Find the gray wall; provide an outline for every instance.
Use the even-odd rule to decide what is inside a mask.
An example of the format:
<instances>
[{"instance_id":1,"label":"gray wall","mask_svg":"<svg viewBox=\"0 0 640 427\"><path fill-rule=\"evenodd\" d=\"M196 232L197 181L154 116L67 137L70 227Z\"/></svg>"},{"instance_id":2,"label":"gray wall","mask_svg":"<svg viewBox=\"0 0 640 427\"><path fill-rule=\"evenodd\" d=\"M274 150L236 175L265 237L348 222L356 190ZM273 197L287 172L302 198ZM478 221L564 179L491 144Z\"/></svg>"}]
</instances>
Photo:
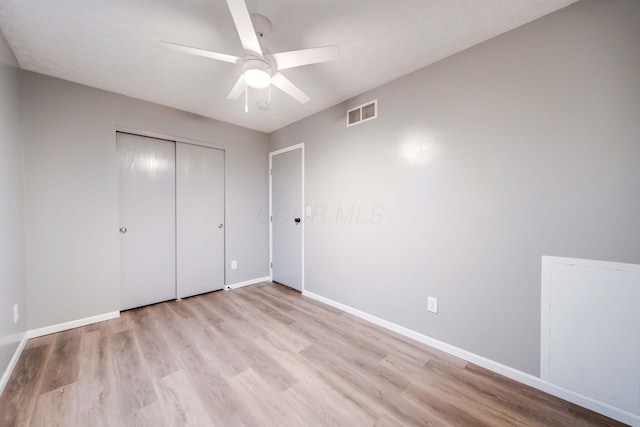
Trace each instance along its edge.
<instances>
[{"instance_id":1,"label":"gray wall","mask_svg":"<svg viewBox=\"0 0 640 427\"><path fill-rule=\"evenodd\" d=\"M319 213L306 223L305 248L306 289L520 370L538 375L540 359L540 271L542 254L635 263L640 263L640 2L634 0L585 0L271 134L270 151L301 142L306 142L306 201ZM380 118L368 123L345 129L345 110L377 97ZM439 312L436 316L426 311L428 294L439 298Z\"/></svg>"},{"instance_id":2,"label":"gray wall","mask_svg":"<svg viewBox=\"0 0 640 427\"><path fill-rule=\"evenodd\" d=\"M259 213L268 202L268 153L267 135L191 114L26 71L24 77L23 118L24 128L26 252L29 328L36 328L113 311L120 309L119 225L116 159L116 126L121 126L215 143L226 147L226 260L238 259L238 270L226 269L226 281L230 284L268 275L268 227Z\"/></svg>"},{"instance_id":3,"label":"gray wall","mask_svg":"<svg viewBox=\"0 0 640 427\"><path fill-rule=\"evenodd\" d=\"M0 376L3 374L26 329L26 296L24 250L23 201L23 165L22 138L20 128L20 99L19 95L21 78L19 70L0 64L0 266ZM19 304L20 318L16 325L13 321L13 306L15 302Z\"/></svg>"}]
</instances>

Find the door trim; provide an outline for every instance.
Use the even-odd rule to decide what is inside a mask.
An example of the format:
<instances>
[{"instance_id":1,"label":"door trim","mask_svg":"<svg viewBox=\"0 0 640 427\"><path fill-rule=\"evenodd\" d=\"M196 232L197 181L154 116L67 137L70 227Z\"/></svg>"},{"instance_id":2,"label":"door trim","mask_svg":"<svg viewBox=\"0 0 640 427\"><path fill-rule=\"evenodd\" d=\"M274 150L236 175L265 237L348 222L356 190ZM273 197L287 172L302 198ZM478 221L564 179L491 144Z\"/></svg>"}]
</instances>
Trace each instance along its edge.
<instances>
[{"instance_id":1,"label":"door trim","mask_svg":"<svg viewBox=\"0 0 640 427\"><path fill-rule=\"evenodd\" d=\"M126 133L134 135L148 137L170 141L202 146L217 149L226 150L225 145L223 145L206 141L202 141L188 138L149 131L121 126L116 126L116 132L122 133Z\"/></svg>"},{"instance_id":2,"label":"door trim","mask_svg":"<svg viewBox=\"0 0 640 427\"><path fill-rule=\"evenodd\" d=\"M272 207L272 162L274 156L298 149L301 149L301 160L302 164L301 183L302 192L301 196L302 206L302 212L301 253L302 264L301 267L301 284L302 292L305 292L305 244L305 224L307 216L306 217L305 196L305 157L304 142L281 149L275 151L269 152L269 210L268 214L269 228L269 277L272 282L273 280L273 271L272 267L273 257L273 250Z\"/></svg>"}]
</instances>

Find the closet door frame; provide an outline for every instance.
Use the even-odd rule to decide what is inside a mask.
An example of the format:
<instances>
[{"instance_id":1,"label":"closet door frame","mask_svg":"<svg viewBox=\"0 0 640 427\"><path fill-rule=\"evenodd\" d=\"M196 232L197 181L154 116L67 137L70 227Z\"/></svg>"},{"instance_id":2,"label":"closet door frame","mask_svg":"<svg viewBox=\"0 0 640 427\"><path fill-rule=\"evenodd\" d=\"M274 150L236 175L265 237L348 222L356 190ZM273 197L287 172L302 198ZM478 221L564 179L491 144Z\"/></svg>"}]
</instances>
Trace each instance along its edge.
<instances>
[{"instance_id":1,"label":"closet door frame","mask_svg":"<svg viewBox=\"0 0 640 427\"><path fill-rule=\"evenodd\" d=\"M126 133L138 136L148 137L170 141L195 145L223 150L226 150L225 146L211 142L195 140L187 138L171 135L154 132L119 126L116 126L115 132Z\"/></svg>"},{"instance_id":2,"label":"closet door frame","mask_svg":"<svg viewBox=\"0 0 640 427\"><path fill-rule=\"evenodd\" d=\"M169 141L194 145L222 150L225 161L225 165L223 178L224 192L224 197L223 201L224 207L224 226L223 230L224 248L223 262L224 282L224 289L227 289L227 241L226 237L227 233L227 212L226 208L227 204L226 195L227 195L226 188L227 173L226 160L226 149L224 145L214 143L206 141L202 141L171 135L122 126L116 126L114 134L114 147L116 147L116 139L117 133L125 133L138 136L154 138ZM118 196L118 204L121 203ZM118 205L118 213L121 206ZM116 161L119 159L116 155ZM176 291L177 289L177 280L176 282Z\"/></svg>"}]
</instances>

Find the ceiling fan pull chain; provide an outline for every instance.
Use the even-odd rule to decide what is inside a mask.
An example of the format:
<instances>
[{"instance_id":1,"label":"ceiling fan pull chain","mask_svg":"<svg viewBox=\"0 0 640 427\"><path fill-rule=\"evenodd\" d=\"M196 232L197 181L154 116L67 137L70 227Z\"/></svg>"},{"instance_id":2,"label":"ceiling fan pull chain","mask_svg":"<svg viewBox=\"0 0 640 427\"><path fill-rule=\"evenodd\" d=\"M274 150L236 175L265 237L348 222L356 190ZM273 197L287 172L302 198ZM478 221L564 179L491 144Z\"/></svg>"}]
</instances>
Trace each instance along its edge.
<instances>
[{"instance_id":1,"label":"ceiling fan pull chain","mask_svg":"<svg viewBox=\"0 0 640 427\"><path fill-rule=\"evenodd\" d=\"M245 113L248 113L248 85L245 78Z\"/></svg>"}]
</instances>

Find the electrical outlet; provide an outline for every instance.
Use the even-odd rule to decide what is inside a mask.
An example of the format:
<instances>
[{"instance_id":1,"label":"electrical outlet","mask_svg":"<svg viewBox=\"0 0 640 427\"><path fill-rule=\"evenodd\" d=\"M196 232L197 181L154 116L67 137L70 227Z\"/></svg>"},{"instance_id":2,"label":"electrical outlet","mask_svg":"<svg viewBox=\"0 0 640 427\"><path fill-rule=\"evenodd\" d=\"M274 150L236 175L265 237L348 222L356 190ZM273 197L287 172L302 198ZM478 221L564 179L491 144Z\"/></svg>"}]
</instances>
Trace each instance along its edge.
<instances>
[{"instance_id":1,"label":"electrical outlet","mask_svg":"<svg viewBox=\"0 0 640 427\"><path fill-rule=\"evenodd\" d=\"M427 310L430 312L437 314L438 312L438 302L437 298L429 296L428 298L427 305Z\"/></svg>"},{"instance_id":2,"label":"electrical outlet","mask_svg":"<svg viewBox=\"0 0 640 427\"><path fill-rule=\"evenodd\" d=\"M19 307L17 302L13 307L13 319L14 323L17 323L19 319Z\"/></svg>"},{"instance_id":3,"label":"electrical outlet","mask_svg":"<svg viewBox=\"0 0 640 427\"><path fill-rule=\"evenodd\" d=\"M237 260L232 260L231 263L231 269L233 270L237 269Z\"/></svg>"}]
</instances>

